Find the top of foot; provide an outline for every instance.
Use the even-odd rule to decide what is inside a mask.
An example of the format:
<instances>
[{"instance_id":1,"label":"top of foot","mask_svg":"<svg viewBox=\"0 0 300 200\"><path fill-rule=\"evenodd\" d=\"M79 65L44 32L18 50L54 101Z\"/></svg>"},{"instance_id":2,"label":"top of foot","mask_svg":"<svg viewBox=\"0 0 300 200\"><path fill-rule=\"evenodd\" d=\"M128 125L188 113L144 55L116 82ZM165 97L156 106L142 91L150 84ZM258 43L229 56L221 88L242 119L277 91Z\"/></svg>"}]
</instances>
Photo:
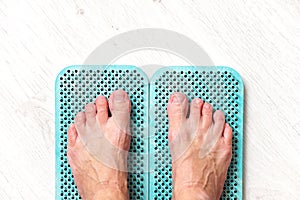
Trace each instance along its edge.
<instances>
[{"instance_id":1,"label":"top of foot","mask_svg":"<svg viewBox=\"0 0 300 200\"><path fill-rule=\"evenodd\" d=\"M223 111L216 111L213 115L213 110L211 105L198 98L193 99L190 105L186 96L181 93L174 93L170 98L168 105L169 131L169 143L172 159L172 172L174 188L173 199L219 199L221 195L227 172L231 160L232 152L232 130L229 125L225 123L225 117ZM186 117L190 106L190 111L189 118Z\"/></svg>"},{"instance_id":2,"label":"top of foot","mask_svg":"<svg viewBox=\"0 0 300 200\"><path fill-rule=\"evenodd\" d=\"M111 94L108 103L104 96L99 96L94 103L87 104L85 107L85 112L79 112L76 116L75 123L70 126L68 133L68 149L67 154L70 166L71 166L75 181L82 198L85 199L93 199L104 189L106 190L110 188L115 191L113 193L120 195L118 198L116 197L101 196L102 199L127 199L127 153L129 149L130 141L130 116L131 104L127 93L121 90L117 90ZM112 116L108 117L108 109L110 109ZM112 193L106 191L106 195L111 195Z\"/></svg>"}]
</instances>

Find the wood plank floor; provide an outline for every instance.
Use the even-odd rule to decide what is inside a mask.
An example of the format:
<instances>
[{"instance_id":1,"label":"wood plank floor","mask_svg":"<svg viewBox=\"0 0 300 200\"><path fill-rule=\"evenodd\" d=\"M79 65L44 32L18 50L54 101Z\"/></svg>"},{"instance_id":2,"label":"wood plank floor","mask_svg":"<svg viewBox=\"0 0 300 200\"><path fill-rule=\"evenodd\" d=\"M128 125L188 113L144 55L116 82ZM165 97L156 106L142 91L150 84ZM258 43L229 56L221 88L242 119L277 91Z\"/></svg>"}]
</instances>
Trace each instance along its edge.
<instances>
[{"instance_id":1,"label":"wood plank floor","mask_svg":"<svg viewBox=\"0 0 300 200\"><path fill-rule=\"evenodd\" d=\"M216 65L225 65L235 68L243 78L245 86L244 181L244 199L258 199L262 200L275 199L300 199L300 93L300 0L247 1L188 1L172 0L96 1L71 0L63 1L14 0L8 1L0 0L0 199L54 199L54 184L54 87L55 77L61 69L68 65L81 64L96 47L111 37L130 30L145 28L161 28L175 31L192 39L204 49ZM115 63L131 64L139 66L150 64L171 65L178 65L186 62L175 56L156 50L147 50L140 52L134 52L115 61ZM154 71L148 68L149 75Z\"/></svg>"}]
</instances>

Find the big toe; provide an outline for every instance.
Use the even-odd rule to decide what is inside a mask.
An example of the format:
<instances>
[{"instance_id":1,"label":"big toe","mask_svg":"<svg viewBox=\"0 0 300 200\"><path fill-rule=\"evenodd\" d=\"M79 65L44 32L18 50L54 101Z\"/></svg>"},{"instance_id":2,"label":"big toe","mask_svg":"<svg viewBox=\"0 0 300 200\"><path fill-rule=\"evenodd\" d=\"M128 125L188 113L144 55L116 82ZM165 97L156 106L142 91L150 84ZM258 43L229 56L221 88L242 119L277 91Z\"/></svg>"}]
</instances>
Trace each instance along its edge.
<instances>
[{"instance_id":1,"label":"big toe","mask_svg":"<svg viewBox=\"0 0 300 200\"><path fill-rule=\"evenodd\" d=\"M182 126L183 124L186 120L188 109L188 101L187 97L183 94L178 92L172 94L169 100L167 109L168 113L169 125L169 139L171 142L174 138L177 131L175 130L178 130L183 127Z\"/></svg>"},{"instance_id":2,"label":"big toe","mask_svg":"<svg viewBox=\"0 0 300 200\"><path fill-rule=\"evenodd\" d=\"M121 90L115 90L111 95L109 99L109 107L112 114L113 119L116 124L121 130L128 131L130 118L131 107L131 103L128 95L125 91Z\"/></svg>"}]
</instances>

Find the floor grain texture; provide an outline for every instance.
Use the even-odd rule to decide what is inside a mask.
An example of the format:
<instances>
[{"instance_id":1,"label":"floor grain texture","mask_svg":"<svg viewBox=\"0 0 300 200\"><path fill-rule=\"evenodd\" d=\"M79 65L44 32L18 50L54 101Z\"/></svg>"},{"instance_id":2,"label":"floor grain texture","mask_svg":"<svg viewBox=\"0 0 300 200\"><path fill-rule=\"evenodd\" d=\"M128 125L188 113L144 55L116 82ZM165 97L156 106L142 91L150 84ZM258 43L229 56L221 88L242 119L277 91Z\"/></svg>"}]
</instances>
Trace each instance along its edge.
<instances>
[{"instance_id":1,"label":"floor grain texture","mask_svg":"<svg viewBox=\"0 0 300 200\"><path fill-rule=\"evenodd\" d=\"M74 64L81 64L92 51L100 44L111 37L129 30L148 27L169 29L190 37L205 49L216 65L228 65L239 71L244 80L245 86L244 179L244 199L300 199L300 93L300 0L268 0L214 1L147 0L119 1L98 0L85 1L81 0L51 1L26 0L22 1L14 0L8 1L0 0L0 142L0 199L54 199L54 84L56 75L63 67ZM126 57L126 61L136 65L154 62L149 55L158 56L157 63L166 61L164 53L153 51ZM167 57L171 61L167 65L178 64L175 58Z\"/></svg>"}]
</instances>

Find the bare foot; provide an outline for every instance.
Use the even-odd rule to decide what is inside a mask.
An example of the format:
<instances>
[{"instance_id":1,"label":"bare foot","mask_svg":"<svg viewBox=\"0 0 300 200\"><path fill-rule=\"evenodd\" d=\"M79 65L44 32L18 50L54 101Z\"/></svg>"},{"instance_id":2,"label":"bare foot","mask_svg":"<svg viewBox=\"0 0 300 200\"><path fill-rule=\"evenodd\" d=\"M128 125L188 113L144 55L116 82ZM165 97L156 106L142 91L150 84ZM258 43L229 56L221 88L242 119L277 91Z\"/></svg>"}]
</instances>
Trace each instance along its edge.
<instances>
[{"instance_id":1,"label":"bare foot","mask_svg":"<svg viewBox=\"0 0 300 200\"><path fill-rule=\"evenodd\" d=\"M178 199L182 200L187 199L205 199L213 200L220 199L226 176L232 155L232 130L229 125L225 122L225 117L222 111L216 111L212 117L212 106L198 98L196 98L191 102L189 119L187 116L189 106L187 97L181 93L174 93L171 97L168 104L169 130L169 144L172 158L173 192L173 199Z\"/></svg>"},{"instance_id":2,"label":"bare foot","mask_svg":"<svg viewBox=\"0 0 300 200\"><path fill-rule=\"evenodd\" d=\"M95 104L87 104L85 108L85 112L79 112L76 116L75 123L70 126L68 133L68 144L67 155L77 187L82 198L86 200L107 199L128 199L127 182L127 174L126 170L127 164L127 154L130 144L130 133L129 129L131 104L127 93L121 90L117 90L110 95L109 104L104 96L99 96L96 100ZM111 112L112 117L108 117L108 106Z\"/></svg>"}]
</instances>

